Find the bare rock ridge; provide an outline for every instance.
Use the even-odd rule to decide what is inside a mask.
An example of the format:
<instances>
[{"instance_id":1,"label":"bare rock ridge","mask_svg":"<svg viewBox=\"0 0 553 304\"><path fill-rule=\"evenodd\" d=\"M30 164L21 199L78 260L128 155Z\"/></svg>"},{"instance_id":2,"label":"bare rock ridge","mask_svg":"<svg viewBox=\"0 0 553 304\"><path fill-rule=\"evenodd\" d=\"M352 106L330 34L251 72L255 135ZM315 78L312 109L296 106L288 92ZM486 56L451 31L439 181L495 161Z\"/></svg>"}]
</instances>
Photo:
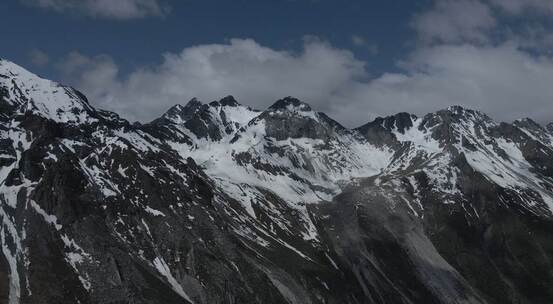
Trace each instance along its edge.
<instances>
[{"instance_id":1,"label":"bare rock ridge","mask_svg":"<svg viewBox=\"0 0 553 304\"><path fill-rule=\"evenodd\" d=\"M287 96L262 112L240 104L231 96L205 104L196 99L173 107L156 120L146 124L131 124L112 112L96 109L76 90L39 77L9 61L0 61L0 303L325 303L498 303L553 303L553 128L525 119L503 124L480 112L455 106L419 117L406 113L380 118L351 130L297 99Z\"/></svg>"}]
</instances>

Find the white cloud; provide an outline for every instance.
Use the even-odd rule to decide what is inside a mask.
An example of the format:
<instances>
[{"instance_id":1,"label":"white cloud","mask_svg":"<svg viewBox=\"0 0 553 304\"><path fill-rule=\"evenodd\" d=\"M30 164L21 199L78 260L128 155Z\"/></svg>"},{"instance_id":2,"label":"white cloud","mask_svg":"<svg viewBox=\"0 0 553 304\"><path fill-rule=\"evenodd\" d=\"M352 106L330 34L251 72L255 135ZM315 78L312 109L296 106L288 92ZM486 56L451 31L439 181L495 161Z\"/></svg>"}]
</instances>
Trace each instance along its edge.
<instances>
[{"instance_id":1,"label":"white cloud","mask_svg":"<svg viewBox=\"0 0 553 304\"><path fill-rule=\"evenodd\" d=\"M457 43L469 41L473 42L482 43L487 42L488 39L487 32L496 26L496 21L489 7L478 0L436 0L433 7L429 10L417 15L414 19L411 25L416 31L420 39L424 43Z\"/></svg>"},{"instance_id":2,"label":"white cloud","mask_svg":"<svg viewBox=\"0 0 553 304\"><path fill-rule=\"evenodd\" d=\"M480 47L466 44L462 45L444 45L417 50L407 62L407 72L402 74L386 74L368 83L359 84L351 96L364 96L370 103L366 108L378 113L384 113L404 111L418 113L428 112L454 104L458 104L483 111L498 119L508 121L523 117L531 117L543 122L553 120L553 88L550 84L553 74L553 59L549 57L534 57L520 50L515 44L507 43L499 46ZM352 111L357 105L353 104L347 108L343 108L344 112Z\"/></svg>"},{"instance_id":3,"label":"white cloud","mask_svg":"<svg viewBox=\"0 0 553 304\"><path fill-rule=\"evenodd\" d=\"M195 96L207 102L232 94L242 103L263 109L279 98L290 95L296 96L348 126L358 126L376 115L392 114L403 111L422 114L455 104L460 104L482 110L501 120L508 120L528 116L544 121L553 120L553 109L550 105L553 98L553 87L549 84L553 76L553 58L544 56L538 57L529 55L512 42L496 46L476 46L468 44L427 46L418 49L403 63L404 73L386 74L370 79L365 63L358 60L348 51L335 48L328 44L317 40L306 40L303 52L293 53L264 47L252 40L233 39L227 44L212 44L187 48L178 54L166 53L161 65L136 70L123 80L118 77L118 66L107 56L87 57L77 53L70 54L61 67L68 79L85 92L96 105L119 112L128 118L146 121L155 118L175 103L184 103Z\"/></svg>"},{"instance_id":4,"label":"white cloud","mask_svg":"<svg viewBox=\"0 0 553 304\"><path fill-rule=\"evenodd\" d=\"M365 77L364 63L355 59L350 51L338 50L323 42L311 39L305 41L304 50L299 54L271 49L260 45L252 40L232 39L229 44L213 44L187 48L178 54L166 53L162 65L136 70L124 80L117 78L117 67L112 60L105 56L90 58L77 53L70 54L62 66L66 79L87 93L99 106L127 114L129 118L145 120L151 119L176 103L183 103L196 96L205 101L211 101L230 94L234 95L244 103L263 108L269 105L277 99L290 94L322 106L336 95L343 93L356 78Z\"/></svg>"},{"instance_id":5,"label":"white cloud","mask_svg":"<svg viewBox=\"0 0 553 304\"><path fill-rule=\"evenodd\" d=\"M162 4L157 0L19 0L24 3L46 9L62 12L75 12L94 17L118 19L127 19L140 18L148 16L164 16L168 11L168 7Z\"/></svg>"},{"instance_id":6,"label":"white cloud","mask_svg":"<svg viewBox=\"0 0 553 304\"><path fill-rule=\"evenodd\" d=\"M34 49L30 51L28 55L30 60L33 65L38 66L43 66L47 65L50 61L49 55L42 51L38 49Z\"/></svg>"},{"instance_id":7,"label":"white cloud","mask_svg":"<svg viewBox=\"0 0 553 304\"><path fill-rule=\"evenodd\" d=\"M116 102L112 100L113 94L123 90L122 85L117 79L119 69L112 59L108 56L104 55L89 57L77 52L72 52L66 56L63 61L57 64L58 69L62 72L66 81L84 91L93 102L97 103L100 107L120 111L122 110L126 112L128 107L132 101L121 99Z\"/></svg>"}]
</instances>

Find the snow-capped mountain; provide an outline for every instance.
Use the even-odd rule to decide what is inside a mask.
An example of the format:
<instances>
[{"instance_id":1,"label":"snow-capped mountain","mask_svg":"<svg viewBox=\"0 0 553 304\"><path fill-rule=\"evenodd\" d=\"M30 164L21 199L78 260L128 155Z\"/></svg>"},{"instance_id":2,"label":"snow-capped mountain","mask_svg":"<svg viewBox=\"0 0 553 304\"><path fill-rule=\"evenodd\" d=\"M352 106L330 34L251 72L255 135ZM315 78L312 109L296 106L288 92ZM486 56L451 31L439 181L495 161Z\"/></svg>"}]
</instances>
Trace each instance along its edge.
<instances>
[{"instance_id":1,"label":"snow-capped mountain","mask_svg":"<svg viewBox=\"0 0 553 304\"><path fill-rule=\"evenodd\" d=\"M207 104L195 99L183 105L175 105L159 118L147 124L130 123L111 112L95 109L79 91L41 78L8 61L0 59L0 244L0 303L553 303L553 132L551 124L544 127L529 119L502 124L480 112L456 106L419 117L406 113L380 118L355 129L348 129L298 99L286 96L262 112L240 104L231 96Z\"/></svg>"}]
</instances>

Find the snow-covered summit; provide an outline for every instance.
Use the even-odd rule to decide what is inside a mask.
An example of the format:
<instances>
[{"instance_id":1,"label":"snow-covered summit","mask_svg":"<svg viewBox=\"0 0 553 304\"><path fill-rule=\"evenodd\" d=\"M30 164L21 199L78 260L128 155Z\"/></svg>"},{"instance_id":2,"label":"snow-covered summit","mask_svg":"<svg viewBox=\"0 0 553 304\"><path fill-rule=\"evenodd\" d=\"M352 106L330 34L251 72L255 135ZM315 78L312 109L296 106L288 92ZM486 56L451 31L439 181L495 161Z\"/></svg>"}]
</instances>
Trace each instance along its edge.
<instances>
[{"instance_id":1,"label":"snow-covered summit","mask_svg":"<svg viewBox=\"0 0 553 304\"><path fill-rule=\"evenodd\" d=\"M84 95L72 88L64 86L52 81L44 79L9 61L5 60L0 60L0 93L2 97L1 101L8 104L10 108L15 111L13 114L20 114L31 113L57 122L72 123L76 123L91 122L96 120L91 116L95 111L89 104Z\"/></svg>"},{"instance_id":2,"label":"snow-covered summit","mask_svg":"<svg viewBox=\"0 0 553 304\"><path fill-rule=\"evenodd\" d=\"M307 138L325 140L329 140L338 133L348 133L349 131L338 123L323 113L314 111L308 104L292 97L287 97L277 101L253 120L248 126L248 129L255 125L263 125L266 131L266 135L277 140L284 140L290 138Z\"/></svg>"},{"instance_id":3,"label":"snow-covered summit","mask_svg":"<svg viewBox=\"0 0 553 304\"><path fill-rule=\"evenodd\" d=\"M487 115L477 110L471 109L463 106L457 105L453 105L455 106L450 106L445 109L439 110L433 113L430 113L424 116L423 118L425 126L429 127L433 127L437 125L448 125L472 123L490 123L494 121Z\"/></svg>"},{"instance_id":4,"label":"snow-covered summit","mask_svg":"<svg viewBox=\"0 0 553 304\"><path fill-rule=\"evenodd\" d=\"M205 104L195 98L191 100L184 106L180 105L176 105L171 108L161 117L153 121L151 124L164 129L176 136L213 141L222 141L229 140L236 132L262 112L240 104L231 95L218 100Z\"/></svg>"}]
</instances>

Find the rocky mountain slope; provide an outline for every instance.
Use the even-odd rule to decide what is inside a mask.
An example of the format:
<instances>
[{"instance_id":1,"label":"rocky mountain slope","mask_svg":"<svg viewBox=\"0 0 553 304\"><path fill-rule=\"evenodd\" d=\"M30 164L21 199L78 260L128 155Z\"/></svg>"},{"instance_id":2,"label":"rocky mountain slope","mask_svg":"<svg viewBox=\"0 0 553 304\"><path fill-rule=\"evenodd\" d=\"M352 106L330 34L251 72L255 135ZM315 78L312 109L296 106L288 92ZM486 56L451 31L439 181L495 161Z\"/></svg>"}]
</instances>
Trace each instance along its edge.
<instances>
[{"instance_id":1,"label":"rocky mountain slope","mask_svg":"<svg viewBox=\"0 0 553 304\"><path fill-rule=\"evenodd\" d=\"M148 124L131 124L112 112L95 109L79 91L40 78L8 61L0 59L0 303L498 303L553 303L553 129L526 119L501 124L480 112L455 106L420 117L405 113L377 119L356 129L349 129L291 96L280 100L263 112L241 105L231 96L206 104L194 99L184 105L175 105L164 115Z\"/></svg>"}]
</instances>

